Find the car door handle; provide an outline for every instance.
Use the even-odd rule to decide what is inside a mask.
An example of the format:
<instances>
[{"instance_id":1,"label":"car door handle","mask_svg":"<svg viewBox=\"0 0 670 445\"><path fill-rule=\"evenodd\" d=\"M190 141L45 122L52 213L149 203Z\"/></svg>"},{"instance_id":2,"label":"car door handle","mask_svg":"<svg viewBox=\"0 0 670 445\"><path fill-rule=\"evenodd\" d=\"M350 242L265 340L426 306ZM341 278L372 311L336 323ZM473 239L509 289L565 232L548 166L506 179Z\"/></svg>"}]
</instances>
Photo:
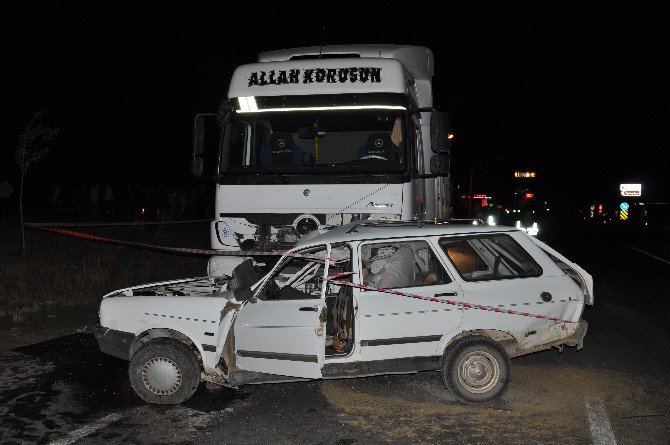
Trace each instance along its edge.
<instances>
[{"instance_id":1,"label":"car door handle","mask_svg":"<svg viewBox=\"0 0 670 445\"><path fill-rule=\"evenodd\" d=\"M445 293L440 293L434 294L434 297L449 296L457 296L458 294L458 292L443 292Z\"/></svg>"},{"instance_id":2,"label":"car door handle","mask_svg":"<svg viewBox=\"0 0 670 445\"><path fill-rule=\"evenodd\" d=\"M311 311L316 312L318 311L318 307L301 307L300 306L299 311Z\"/></svg>"}]
</instances>

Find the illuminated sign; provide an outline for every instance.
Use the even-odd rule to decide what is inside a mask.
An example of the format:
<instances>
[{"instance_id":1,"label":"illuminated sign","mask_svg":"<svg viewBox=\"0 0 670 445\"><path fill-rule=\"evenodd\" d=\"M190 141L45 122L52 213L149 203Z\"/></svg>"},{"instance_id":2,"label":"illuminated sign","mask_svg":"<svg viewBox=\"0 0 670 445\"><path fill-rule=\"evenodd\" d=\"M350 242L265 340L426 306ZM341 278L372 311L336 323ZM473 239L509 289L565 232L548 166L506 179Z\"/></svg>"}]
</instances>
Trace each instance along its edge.
<instances>
[{"instance_id":1,"label":"illuminated sign","mask_svg":"<svg viewBox=\"0 0 670 445\"><path fill-rule=\"evenodd\" d=\"M534 194L532 193L526 193L525 196L526 199L530 199L534 198Z\"/></svg>"},{"instance_id":2,"label":"illuminated sign","mask_svg":"<svg viewBox=\"0 0 670 445\"><path fill-rule=\"evenodd\" d=\"M640 197L641 195L641 184L620 184L620 190L621 196L627 196Z\"/></svg>"},{"instance_id":3,"label":"illuminated sign","mask_svg":"<svg viewBox=\"0 0 670 445\"><path fill-rule=\"evenodd\" d=\"M514 172L514 177L519 178L535 178L536 176L536 172L534 171L518 171Z\"/></svg>"}]
</instances>

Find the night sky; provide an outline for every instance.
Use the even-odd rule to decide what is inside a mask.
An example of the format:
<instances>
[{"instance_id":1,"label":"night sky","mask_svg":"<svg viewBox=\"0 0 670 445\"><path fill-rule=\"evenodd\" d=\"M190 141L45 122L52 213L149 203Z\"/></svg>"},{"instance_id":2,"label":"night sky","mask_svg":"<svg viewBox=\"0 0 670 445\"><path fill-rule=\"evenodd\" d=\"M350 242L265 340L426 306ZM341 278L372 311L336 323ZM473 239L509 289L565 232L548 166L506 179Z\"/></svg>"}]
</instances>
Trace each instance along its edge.
<instances>
[{"instance_id":1,"label":"night sky","mask_svg":"<svg viewBox=\"0 0 670 445\"><path fill-rule=\"evenodd\" d=\"M169 2L43 2L23 0L1 2L0 55L2 62L0 175L18 183L18 169L12 161L18 135L36 110L46 108L45 122L62 127L50 154L29 171L28 181L48 188L57 183L79 185L100 179L165 185L189 183L192 118L199 112L214 112L227 92L227 85L235 66L255 61L257 52L302 46L363 43L415 44L431 48L435 58L435 106L449 112L455 137L453 147L454 186L466 187L471 164L504 157L501 161L478 165L475 171L475 191L504 201L514 189L513 170L526 168L538 171L535 190L561 206L617 198L619 182L641 182L648 200L670 200L665 172L669 166L667 100L664 93L669 50L660 43L668 39L668 14L638 3L542 1L526 2L414 2L392 6L390 2Z\"/></svg>"}]
</instances>

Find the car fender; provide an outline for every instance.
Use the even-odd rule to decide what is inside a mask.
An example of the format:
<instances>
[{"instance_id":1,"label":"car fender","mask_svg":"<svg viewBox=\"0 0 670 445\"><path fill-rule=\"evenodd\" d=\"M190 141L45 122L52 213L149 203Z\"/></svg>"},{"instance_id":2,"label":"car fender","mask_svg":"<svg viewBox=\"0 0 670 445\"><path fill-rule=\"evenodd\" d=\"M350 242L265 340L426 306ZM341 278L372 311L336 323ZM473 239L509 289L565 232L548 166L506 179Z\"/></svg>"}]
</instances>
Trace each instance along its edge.
<instances>
[{"instance_id":1,"label":"car fender","mask_svg":"<svg viewBox=\"0 0 670 445\"><path fill-rule=\"evenodd\" d=\"M519 342L515 336L508 332L491 329L474 329L472 330L462 331L455 333L451 336L447 335L443 336L437 347L436 354L444 356L450 347L451 347L463 338L478 336L483 336L501 345L511 357L516 350L517 350Z\"/></svg>"}]
</instances>

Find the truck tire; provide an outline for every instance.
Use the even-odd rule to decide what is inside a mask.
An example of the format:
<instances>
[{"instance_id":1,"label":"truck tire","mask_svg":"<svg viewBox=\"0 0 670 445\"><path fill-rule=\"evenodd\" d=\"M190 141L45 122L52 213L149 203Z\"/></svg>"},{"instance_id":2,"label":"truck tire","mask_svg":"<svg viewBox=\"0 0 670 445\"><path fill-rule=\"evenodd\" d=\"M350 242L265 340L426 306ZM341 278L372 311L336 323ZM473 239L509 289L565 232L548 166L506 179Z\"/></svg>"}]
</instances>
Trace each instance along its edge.
<instances>
[{"instance_id":1,"label":"truck tire","mask_svg":"<svg viewBox=\"0 0 670 445\"><path fill-rule=\"evenodd\" d=\"M506 390L511 379L511 365L509 357L505 350L494 341L482 336L475 336L462 339L446 351L442 367L442 378L447 389L456 399L463 403L482 403L497 399L503 395Z\"/></svg>"},{"instance_id":2,"label":"truck tire","mask_svg":"<svg viewBox=\"0 0 670 445\"><path fill-rule=\"evenodd\" d=\"M158 338L148 342L135 353L129 362L129 379L136 394L146 402L157 404L179 404L191 397L196 390L200 382L200 365L192 350L186 345L176 340L169 338Z\"/></svg>"}]
</instances>

